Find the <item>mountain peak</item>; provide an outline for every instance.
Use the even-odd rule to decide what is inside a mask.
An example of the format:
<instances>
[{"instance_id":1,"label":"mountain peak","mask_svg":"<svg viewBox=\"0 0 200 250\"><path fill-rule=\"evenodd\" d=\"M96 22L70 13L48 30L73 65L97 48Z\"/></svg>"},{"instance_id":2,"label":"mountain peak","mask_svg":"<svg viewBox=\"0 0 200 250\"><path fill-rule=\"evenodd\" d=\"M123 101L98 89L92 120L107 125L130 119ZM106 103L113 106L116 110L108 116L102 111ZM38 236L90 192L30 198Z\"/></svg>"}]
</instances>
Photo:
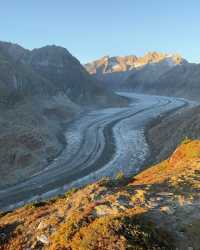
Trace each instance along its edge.
<instances>
[{"instance_id":1,"label":"mountain peak","mask_svg":"<svg viewBox=\"0 0 200 250\"><path fill-rule=\"evenodd\" d=\"M115 56L111 57L109 56L105 56L101 58L100 59L90 63L87 63L85 66L89 73L94 74L103 74L115 72L123 72L133 70L136 68L144 66L147 64L152 63L157 63L166 59L171 61L174 65L179 64L180 64L184 61L186 61L178 54L169 54L153 51L154 52L149 52L144 55L145 56L138 57L134 55L122 56Z\"/></svg>"},{"instance_id":2,"label":"mountain peak","mask_svg":"<svg viewBox=\"0 0 200 250\"><path fill-rule=\"evenodd\" d=\"M19 45L15 43L6 42L0 41L0 52L7 55L13 59L15 61L16 61L20 59L24 56L25 56L25 54L29 52L29 50L25 49Z\"/></svg>"},{"instance_id":3,"label":"mountain peak","mask_svg":"<svg viewBox=\"0 0 200 250\"><path fill-rule=\"evenodd\" d=\"M60 51L67 51L69 54L69 51L65 48L61 46L53 44L52 45L48 45L38 48L33 49L32 51L43 50Z\"/></svg>"}]
</instances>

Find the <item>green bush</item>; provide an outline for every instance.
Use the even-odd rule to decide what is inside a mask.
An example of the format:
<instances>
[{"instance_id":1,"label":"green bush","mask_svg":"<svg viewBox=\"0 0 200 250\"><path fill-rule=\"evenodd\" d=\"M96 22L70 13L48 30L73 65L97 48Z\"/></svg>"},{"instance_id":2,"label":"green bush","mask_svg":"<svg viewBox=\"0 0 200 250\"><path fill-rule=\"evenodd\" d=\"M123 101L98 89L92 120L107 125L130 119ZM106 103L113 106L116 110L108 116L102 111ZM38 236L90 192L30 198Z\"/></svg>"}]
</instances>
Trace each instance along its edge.
<instances>
[{"instance_id":1,"label":"green bush","mask_svg":"<svg viewBox=\"0 0 200 250\"><path fill-rule=\"evenodd\" d=\"M192 141L191 140L191 139L186 136L183 140L182 139L181 146L182 144L186 144Z\"/></svg>"},{"instance_id":2,"label":"green bush","mask_svg":"<svg viewBox=\"0 0 200 250\"><path fill-rule=\"evenodd\" d=\"M78 189L77 188L73 188L69 190L63 195L67 198L70 198L68 197L72 196L72 194L76 192Z\"/></svg>"},{"instance_id":3,"label":"green bush","mask_svg":"<svg viewBox=\"0 0 200 250\"><path fill-rule=\"evenodd\" d=\"M122 180L126 177L125 176L123 172L124 171L119 171L116 175L115 179L118 180Z\"/></svg>"}]
</instances>

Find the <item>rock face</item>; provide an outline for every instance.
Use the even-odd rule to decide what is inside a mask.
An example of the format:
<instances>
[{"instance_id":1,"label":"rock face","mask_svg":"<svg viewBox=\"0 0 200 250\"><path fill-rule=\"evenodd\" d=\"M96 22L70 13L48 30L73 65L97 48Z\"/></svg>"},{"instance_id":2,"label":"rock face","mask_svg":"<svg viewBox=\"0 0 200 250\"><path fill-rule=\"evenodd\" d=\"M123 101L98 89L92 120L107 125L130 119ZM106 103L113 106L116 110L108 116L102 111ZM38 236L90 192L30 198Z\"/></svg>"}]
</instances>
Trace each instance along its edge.
<instances>
[{"instance_id":1,"label":"rock face","mask_svg":"<svg viewBox=\"0 0 200 250\"><path fill-rule=\"evenodd\" d=\"M3 177L0 186L8 185L22 180L40 170L61 152L63 147L66 142L62 133L63 124L65 124L79 114L82 106L108 106L125 104L126 100L120 98L111 92L103 89L98 83L70 53L64 48L56 46L48 46L30 51L25 49L18 45L4 42L0 42L0 110L1 114L0 121L0 155L1 161L0 172Z\"/></svg>"},{"instance_id":2,"label":"rock face","mask_svg":"<svg viewBox=\"0 0 200 250\"><path fill-rule=\"evenodd\" d=\"M100 80L106 82L107 86L113 88L119 88L119 86L123 86L123 84L129 77L138 72L142 72L140 71L148 65L153 69L149 69L149 71L153 71L161 70L161 74L165 72L175 65L185 62L179 55L170 55L154 52L150 52L152 53L148 53L142 57L138 57L133 55L129 56L119 57L111 57L107 56L100 59L91 63L86 64L85 67L89 73L96 76ZM157 70L155 65L159 65ZM148 72L149 75L152 72ZM153 65L152 67L149 65ZM156 73L153 74L156 75Z\"/></svg>"}]
</instances>

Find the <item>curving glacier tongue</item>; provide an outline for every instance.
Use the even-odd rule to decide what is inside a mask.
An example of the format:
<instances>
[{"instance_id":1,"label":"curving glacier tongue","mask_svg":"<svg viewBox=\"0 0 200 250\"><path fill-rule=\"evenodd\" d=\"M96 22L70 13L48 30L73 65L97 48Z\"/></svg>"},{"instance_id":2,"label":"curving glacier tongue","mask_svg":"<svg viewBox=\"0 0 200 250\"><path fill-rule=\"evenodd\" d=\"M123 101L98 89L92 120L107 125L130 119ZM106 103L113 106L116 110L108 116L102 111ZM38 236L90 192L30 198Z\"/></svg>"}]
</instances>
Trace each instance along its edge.
<instances>
[{"instance_id":1,"label":"curving glacier tongue","mask_svg":"<svg viewBox=\"0 0 200 250\"><path fill-rule=\"evenodd\" d=\"M7 189L0 191L0 209L11 209L15 207L34 200L44 199L61 193L70 188L76 186L80 186L105 176L115 176L118 171L123 171L124 175L136 174L144 164L145 160L149 157L150 151L144 135L144 131L145 127L149 121L169 111L172 111L182 107L188 103L186 100L166 97L142 95L126 93L117 93L133 100L128 107L120 108L109 108L91 111L81 116L77 119L71 122L65 133L67 141L67 146L59 157L42 171L33 176L27 181Z\"/></svg>"}]
</instances>

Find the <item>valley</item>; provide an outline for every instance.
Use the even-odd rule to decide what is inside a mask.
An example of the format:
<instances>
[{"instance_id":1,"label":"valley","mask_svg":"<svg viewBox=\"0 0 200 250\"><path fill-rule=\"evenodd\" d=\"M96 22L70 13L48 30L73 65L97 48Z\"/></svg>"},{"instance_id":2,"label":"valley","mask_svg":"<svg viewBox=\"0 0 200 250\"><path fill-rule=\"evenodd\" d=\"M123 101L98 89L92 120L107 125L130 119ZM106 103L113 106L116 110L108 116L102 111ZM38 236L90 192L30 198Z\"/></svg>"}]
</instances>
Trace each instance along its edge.
<instances>
[{"instance_id":1,"label":"valley","mask_svg":"<svg viewBox=\"0 0 200 250\"><path fill-rule=\"evenodd\" d=\"M199 36L198 32L200 1L194 1L73 1L31 1L2 1L1 6L0 75L0 250L200 250L200 81Z\"/></svg>"},{"instance_id":2,"label":"valley","mask_svg":"<svg viewBox=\"0 0 200 250\"><path fill-rule=\"evenodd\" d=\"M65 136L67 140L67 145L60 155L50 164L44 169L33 175L27 180L0 191L0 208L6 210L11 210L26 203L46 199L59 194L63 193L70 188L80 186L99 179L104 176L114 177L117 173L121 171L126 175L131 175L135 174L143 167L145 162L150 155L150 151L144 135L146 125L155 118L165 115L166 112L171 112L191 104L188 100L170 97L153 96L128 93L118 93L118 95L131 99L128 107L114 108L103 108L90 111L84 114L70 122L65 132Z\"/></svg>"}]
</instances>

